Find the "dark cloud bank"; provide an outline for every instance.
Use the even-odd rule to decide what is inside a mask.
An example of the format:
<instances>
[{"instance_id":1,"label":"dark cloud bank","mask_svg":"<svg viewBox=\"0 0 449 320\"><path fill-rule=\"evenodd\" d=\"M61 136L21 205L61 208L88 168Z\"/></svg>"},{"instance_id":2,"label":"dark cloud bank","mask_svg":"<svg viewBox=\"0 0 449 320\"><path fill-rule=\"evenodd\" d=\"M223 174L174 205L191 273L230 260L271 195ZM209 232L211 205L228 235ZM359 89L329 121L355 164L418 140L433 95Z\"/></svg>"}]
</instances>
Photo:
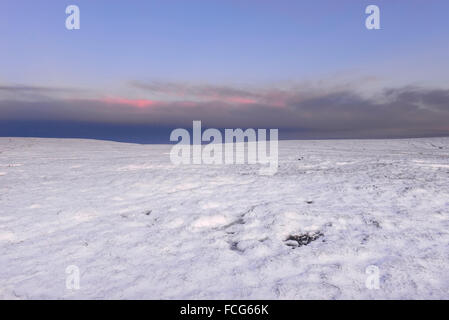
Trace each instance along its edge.
<instances>
[{"instance_id":1,"label":"dark cloud bank","mask_svg":"<svg viewBox=\"0 0 449 320\"><path fill-rule=\"evenodd\" d=\"M440 136L449 136L449 90L413 87L386 89L376 94L368 96L350 88L342 88L330 90L245 90L228 87L211 87L133 83L134 87L144 91L182 96L194 96L198 99L173 102L152 101L144 108L125 103L133 100L69 99L53 94L57 89L33 87L0 86L0 136L89 138L144 143L168 143L170 131L177 127L191 128L193 120L202 120L203 127L226 128L279 128L280 139L328 139L351 138L394 138Z\"/></svg>"}]
</instances>

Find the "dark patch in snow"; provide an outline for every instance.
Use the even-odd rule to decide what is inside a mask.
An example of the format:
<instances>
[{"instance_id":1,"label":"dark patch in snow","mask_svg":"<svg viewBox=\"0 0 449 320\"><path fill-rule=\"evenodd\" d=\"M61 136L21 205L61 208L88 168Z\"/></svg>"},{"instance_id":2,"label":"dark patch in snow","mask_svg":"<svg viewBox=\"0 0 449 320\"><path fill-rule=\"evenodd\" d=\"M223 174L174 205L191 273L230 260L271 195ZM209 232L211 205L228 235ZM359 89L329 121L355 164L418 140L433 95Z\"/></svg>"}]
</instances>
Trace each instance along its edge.
<instances>
[{"instance_id":1,"label":"dark patch in snow","mask_svg":"<svg viewBox=\"0 0 449 320\"><path fill-rule=\"evenodd\" d=\"M441 146L436 146L435 144L431 143L430 142L431 146L432 146L441 150L442 149L444 148Z\"/></svg>"},{"instance_id":2,"label":"dark patch in snow","mask_svg":"<svg viewBox=\"0 0 449 320\"><path fill-rule=\"evenodd\" d=\"M369 235L364 235L361 241L361 244L366 244L367 243L369 239Z\"/></svg>"},{"instance_id":3,"label":"dark patch in snow","mask_svg":"<svg viewBox=\"0 0 449 320\"><path fill-rule=\"evenodd\" d=\"M305 202L308 204L312 204L315 202L311 200L309 200Z\"/></svg>"},{"instance_id":4,"label":"dark patch in snow","mask_svg":"<svg viewBox=\"0 0 449 320\"><path fill-rule=\"evenodd\" d=\"M380 223L378 221L374 220L373 221L372 219L371 224L378 228L382 228L380 226Z\"/></svg>"},{"instance_id":5,"label":"dark patch in snow","mask_svg":"<svg viewBox=\"0 0 449 320\"><path fill-rule=\"evenodd\" d=\"M319 231L315 232L302 234L300 235L289 235L285 241L287 246L290 246L294 248L303 246L307 245L321 237L325 235Z\"/></svg>"},{"instance_id":6,"label":"dark patch in snow","mask_svg":"<svg viewBox=\"0 0 449 320\"><path fill-rule=\"evenodd\" d=\"M234 251L240 252L244 252L244 250L240 249L238 246L239 243L235 241L231 243L230 249Z\"/></svg>"},{"instance_id":7,"label":"dark patch in snow","mask_svg":"<svg viewBox=\"0 0 449 320\"><path fill-rule=\"evenodd\" d=\"M238 218L238 219L232 222L227 225L224 226L223 229L226 229L234 225L239 224L245 224L245 220L244 222L243 218Z\"/></svg>"},{"instance_id":8,"label":"dark patch in snow","mask_svg":"<svg viewBox=\"0 0 449 320\"><path fill-rule=\"evenodd\" d=\"M254 211L256 207L256 205L253 205L246 211L242 214L240 216L237 220L233 221L230 223L222 227L222 229L226 229L231 227L235 225L241 225L245 224L245 222L244 217L248 214Z\"/></svg>"},{"instance_id":9,"label":"dark patch in snow","mask_svg":"<svg viewBox=\"0 0 449 320\"><path fill-rule=\"evenodd\" d=\"M369 225L372 225L379 229L381 228L380 223L376 220L372 218L368 218L370 219L365 219L365 223Z\"/></svg>"},{"instance_id":10,"label":"dark patch in snow","mask_svg":"<svg viewBox=\"0 0 449 320\"><path fill-rule=\"evenodd\" d=\"M148 210L150 211L146 211L144 214L148 216L152 213L152 210Z\"/></svg>"},{"instance_id":11,"label":"dark patch in snow","mask_svg":"<svg viewBox=\"0 0 449 320\"><path fill-rule=\"evenodd\" d=\"M242 218L243 217L250 213L254 211L256 207L256 205L254 205L249 208L251 209L249 209L244 213L242 214Z\"/></svg>"}]
</instances>

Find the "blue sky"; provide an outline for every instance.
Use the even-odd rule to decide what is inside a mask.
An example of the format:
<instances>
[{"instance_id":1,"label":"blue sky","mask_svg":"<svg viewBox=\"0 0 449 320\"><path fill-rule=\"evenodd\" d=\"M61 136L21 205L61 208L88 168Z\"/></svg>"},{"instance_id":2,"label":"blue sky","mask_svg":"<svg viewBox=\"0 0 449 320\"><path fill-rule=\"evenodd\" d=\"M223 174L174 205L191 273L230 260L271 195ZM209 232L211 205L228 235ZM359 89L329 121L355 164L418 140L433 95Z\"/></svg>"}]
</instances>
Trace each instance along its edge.
<instances>
[{"instance_id":1,"label":"blue sky","mask_svg":"<svg viewBox=\"0 0 449 320\"><path fill-rule=\"evenodd\" d=\"M280 91L286 96L283 101L291 100L299 92L308 97L329 94L335 91L350 90L374 94L380 90L419 87L421 91L444 90L449 87L449 18L449 2L442 0L422 1L415 0L375 1L353 0L279 1L253 0L113 1L97 0L59 1L3 0L0 5L0 83L4 101L36 100L41 105L45 99L62 99L61 103L76 99L118 106L126 104L149 107L151 103L140 103L135 101L166 102L188 103L197 102L212 104L246 102L241 106L229 106L232 110L246 107L251 100L265 110L273 100L265 97ZM370 4L379 5L381 12L381 30L366 30L365 25L365 7ZM81 29L69 31L65 27L65 7L71 4L79 5L81 13ZM0 107L0 120L27 120L27 107L23 106L23 117L18 113L11 114L10 102L8 107ZM30 93L30 87L65 89L57 93L42 92L38 95ZM74 111L77 117L60 119L66 121L88 121L88 115L81 116ZM224 92L248 89L252 92L228 97ZM313 120L310 127L300 122L297 129L316 129ZM59 120L55 111L42 120ZM295 127L294 123L281 122L272 126ZM185 113L170 105L167 109L177 114ZM167 125L176 125L167 119L157 118ZM95 118L99 121L117 121L109 119ZM24 90L6 90L15 86ZM240 123L234 124L253 125L250 121ZM155 115L144 115L155 120ZM260 125L270 125L265 120ZM216 126L218 121L209 121ZM233 125L232 121L222 125ZM211 120L211 115L204 120Z\"/></svg>"}]
</instances>

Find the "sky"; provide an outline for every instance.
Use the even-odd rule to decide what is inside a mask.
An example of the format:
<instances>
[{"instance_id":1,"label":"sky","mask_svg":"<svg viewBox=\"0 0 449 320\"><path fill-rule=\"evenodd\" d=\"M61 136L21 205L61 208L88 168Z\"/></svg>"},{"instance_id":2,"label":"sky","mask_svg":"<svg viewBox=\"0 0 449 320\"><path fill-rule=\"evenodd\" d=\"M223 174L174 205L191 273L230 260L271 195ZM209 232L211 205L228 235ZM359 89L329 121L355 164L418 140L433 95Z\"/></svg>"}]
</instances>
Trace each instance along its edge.
<instances>
[{"instance_id":1,"label":"sky","mask_svg":"<svg viewBox=\"0 0 449 320\"><path fill-rule=\"evenodd\" d=\"M114 1L94 0L3 0L0 4L0 136L76 137L141 142L168 142L170 130L180 127L190 128L193 120L201 120L204 127L227 128L278 128L280 137L286 139L388 138L436 136L449 136L449 17L449 2L445 0L338 0L293 1L281 0L153 0ZM380 8L380 30L368 30L365 26L365 7L373 4ZM80 10L80 30L66 30L66 8L76 4Z\"/></svg>"}]
</instances>

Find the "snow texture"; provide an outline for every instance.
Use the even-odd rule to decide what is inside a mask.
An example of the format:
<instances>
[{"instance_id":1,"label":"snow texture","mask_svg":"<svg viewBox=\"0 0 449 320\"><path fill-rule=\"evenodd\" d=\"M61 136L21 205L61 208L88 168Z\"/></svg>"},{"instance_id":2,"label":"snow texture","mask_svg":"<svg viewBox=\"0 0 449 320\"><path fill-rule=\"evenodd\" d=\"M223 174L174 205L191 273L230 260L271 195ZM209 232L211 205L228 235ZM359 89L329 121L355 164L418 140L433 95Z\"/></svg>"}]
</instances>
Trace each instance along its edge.
<instances>
[{"instance_id":1,"label":"snow texture","mask_svg":"<svg viewBox=\"0 0 449 320\"><path fill-rule=\"evenodd\" d=\"M172 165L169 159L170 145L140 145L89 140L61 139L0 138L0 298L7 299L258 299L409 299L414 298L449 299L449 138L385 140L281 141L279 147L279 170L275 176L260 176L258 165ZM66 268L72 264L80 268L80 290L66 289ZM379 289L369 289L366 285L369 266L379 267Z\"/></svg>"}]
</instances>

